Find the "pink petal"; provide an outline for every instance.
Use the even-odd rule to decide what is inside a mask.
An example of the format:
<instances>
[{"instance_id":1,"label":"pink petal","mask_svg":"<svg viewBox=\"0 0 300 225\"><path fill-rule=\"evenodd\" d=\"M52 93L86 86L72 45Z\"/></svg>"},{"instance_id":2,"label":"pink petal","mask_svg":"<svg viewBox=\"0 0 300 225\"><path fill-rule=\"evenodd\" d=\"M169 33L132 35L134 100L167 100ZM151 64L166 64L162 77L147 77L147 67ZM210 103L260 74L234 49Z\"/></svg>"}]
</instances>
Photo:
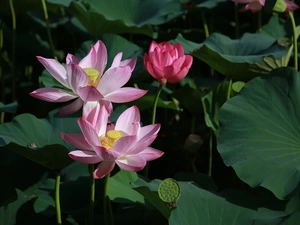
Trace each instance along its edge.
<instances>
[{"instance_id":1,"label":"pink petal","mask_svg":"<svg viewBox=\"0 0 300 225\"><path fill-rule=\"evenodd\" d=\"M136 106L132 106L124 111L119 117L115 125L115 129L118 130L125 132L128 135L133 135L133 123L138 122L140 122L140 114L139 110Z\"/></svg>"},{"instance_id":2,"label":"pink petal","mask_svg":"<svg viewBox=\"0 0 300 225\"><path fill-rule=\"evenodd\" d=\"M60 133L60 136L68 143L80 149L93 151L93 147L87 142L82 134L68 134Z\"/></svg>"},{"instance_id":3,"label":"pink petal","mask_svg":"<svg viewBox=\"0 0 300 225\"><path fill-rule=\"evenodd\" d=\"M76 95L72 92L57 88L40 88L30 93L30 96L34 97L38 99L50 102L65 102L78 97L77 95Z\"/></svg>"},{"instance_id":4,"label":"pink petal","mask_svg":"<svg viewBox=\"0 0 300 225\"><path fill-rule=\"evenodd\" d=\"M174 47L177 51L177 55L178 53L177 58L178 58L184 55L184 51L183 47L180 43L176 43L175 45L174 43Z\"/></svg>"},{"instance_id":5,"label":"pink petal","mask_svg":"<svg viewBox=\"0 0 300 225\"><path fill-rule=\"evenodd\" d=\"M160 128L160 124L151 124L140 128L138 132L138 139L140 139L144 137L149 135L150 133L150 135L157 134L159 132Z\"/></svg>"},{"instance_id":6,"label":"pink petal","mask_svg":"<svg viewBox=\"0 0 300 225\"><path fill-rule=\"evenodd\" d=\"M146 161L149 161L154 160L160 157L165 153L161 151L151 147L148 147L138 154L138 155L143 157Z\"/></svg>"},{"instance_id":7,"label":"pink petal","mask_svg":"<svg viewBox=\"0 0 300 225\"><path fill-rule=\"evenodd\" d=\"M150 45L149 52L153 52L155 48L159 47L159 45L154 41L152 41Z\"/></svg>"},{"instance_id":8,"label":"pink petal","mask_svg":"<svg viewBox=\"0 0 300 225\"><path fill-rule=\"evenodd\" d=\"M141 170L145 167L146 163L146 161L143 156L137 155L132 155L124 157L123 157L120 159L116 160L116 164L121 168L129 171L136 172Z\"/></svg>"},{"instance_id":9,"label":"pink petal","mask_svg":"<svg viewBox=\"0 0 300 225\"><path fill-rule=\"evenodd\" d=\"M95 47L97 54L97 60L96 64L94 68L98 70L100 73L102 75L105 69L107 62L107 50L103 42L99 40L95 45Z\"/></svg>"},{"instance_id":10,"label":"pink petal","mask_svg":"<svg viewBox=\"0 0 300 225\"><path fill-rule=\"evenodd\" d=\"M143 90L135 88L125 87L123 88L121 88L109 94L104 97L104 100L109 101L116 103L123 103L132 101L137 99L141 97L147 93L147 90Z\"/></svg>"},{"instance_id":11,"label":"pink petal","mask_svg":"<svg viewBox=\"0 0 300 225\"><path fill-rule=\"evenodd\" d=\"M128 66L124 67L118 67L112 68L106 71L104 75L102 77L97 88L103 95L104 96L118 89L127 83L131 76L131 68Z\"/></svg>"},{"instance_id":12,"label":"pink petal","mask_svg":"<svg viewBox=\"0 0 300 225\"><path fill-rule=\"evenodd\" d=\"M78 64L80 61L80 59L73 55L69 53L68 52L66 59L66 64Z\"/></svg>"},{"instance_id":13,"label":"pink petal","mask_svg":"<svg viewBox=\"0 0 300 225\"><path fill-rule=\"evenodd\" d=\"M79 87L78 90L78 94L82 100L86 102L91 101L98 101L102 99L103 97L103 95L93 86L87 86L83 87Z\"/></svg>"},{"instance_id":14,"label":"pink petal","mask_svg":"<svg viewBox=\"0 0 300 225\"><path fill-rule=\"evenodd\" d=\"M90 51L87 56L83 59L81 61L79 64L82 68L92 68L97 69L102 75L107 63L107 50L104 44L100 40L93 46L92 46Z\"/></svg>"},{"instance_id":15,"label":"pink petal","mask_svg":"<svg viewBox=\"0 0 300 225\"><path fill-rule=\"evenodd\" d=\"M102 178L104 177L112 171L115 165L115 162L113 161L102 161L98 166L94 172L94 178L99 179L97 178Z\"/></svg>"},{"instance_id":16,"label":"pink petal","mask_svg":"<svg viewBox=\"0 0 300 225\"><path fill-rule=\"evenodd\" d=\"M78 111L82 106L83 105L83 101L79 98L76 99L76 100L69 104L65 106L60 109L60 116L65 116L69 114L71 114Z\"/></svg>"},{"instance_id":17,"label":"pink petal","mask_svg":"<svg viewBox=\"0 0 300 225\"><path fill-rule=\"evenodd\" d=\"M82 68L95 68L95 67L97 60L97 53L95 47L96 46L91 46L91 48L88 54L80 61L78 65Z\"/></svg>"},{"instance_id":18,"label":"pink petal","mask_svg":"<svg viewBox=\"0 0 300 225\"><path fill-rule=\"evenodd\" d=\"M135 145L137 141L137 137L135 136L126 136L122 137L116 142L114 146L113 151L117 152L121 155L118 158L124 153L129 152Z\"/></svg>"},{"instance_id":19,"label":"pink petal","mask_svg":"<svg viewBox=\"0 0 300 225\"><path fill-rule=\"evenodd\" d=\"M102 160L107 161L114 161L120 157L121 157L121 154L116 151L107 149L103 148L105 147L98 146L94 148L95 152Z\"/></svg>"},{"instance_id":20,"label":"pink petal","mask_svg":"<svg viewBox=\"0 0 300 225\"><path fill-rule=\"evenodd\" d=\"M108 121L108 116L109 116L107 111L105 105L100 106L99 102L88 102L84 104L83 111L83 118L91 124L95 129L97 133L98 137L105 135Z\"/></svg>"},{"instance_id":21,"label":"pink petal","mask_svg":"<svg viewBox=\"0 0 300 225\"><path fill-rule=\"evenodd\" d=\"M68 84L66 82L67 77L66 72L67 74L66 70L63 65L62 65L57 61L54 59L49 59L38 56L37 57L37 58L43 65L50 74L59 82L63 85L69 88Z\"/></svg>"},{"instance_id":22,"label":"pink petal","mask_svg":"<svg viewBox=\"0 0 300 225\"><path fill-rule=\"evenodd\" d=\"M95 147L100 145L100 143L98 135L95 129L88 121L81 117L81 118L78 119L78 124L86 140L91 146Z\"/></svg>"},{"instance_id":23,"label":"pink petal","mask_svg":"<svg viewBox=\"0 0 300 225\"><path fill-rule=\"evenodd\" d=\"M132 58L130 59L124 60L120 62L120 66L125 67L125 66L129 66L131 68L131 72L133 71L136 65L137 59L138 58Z\"/></svg>"},{"instance_id":24,"label":"pink petal","mask_svg":"<svg viewBox=\"0 0 300 225\"><path fill-rule=\"evenodd\" d=\"M247 10L251 10L252 12L256 12L261 10L262 9L262 5L258 2L254 1L256 2L251 2L245 6L246 11Z\"/></svg>"},{"instance_id":25,"label":"pink petal","mask_svg":"<svg viewBox=\"0 0 300 225\"><path fill-rule=\"evenodd\" d=\"M122 57L123 53L121 52L119 52L114 58L112 64L110 68L119 67Z\"/></svg>"},{"instance_id":26,"label":"pink petal","mask_svg":"<svg viewBox=\"0 0 300 225\"><path fill-rule=\"evenodd\" d=\"M95 153L91 151L86 151L77 150L70 152L69 155L73 160L83 163L90 164L94 164L100 162L101 160Z\"/></svg>"},{"instance_id":27,"label":"pink petal","mask_svg":"<svg viewBox=\"0 0 300 225\"><path fill-rule=\"evenodd\" d=\"M286 0L284 0L286 4L287 9L291 11L297 10L299 7L298 5L293 2Z\"/></svg>"},{"instance_id":28,"label":"pink petal","mask_svg":"<svg viewBox=\"0 0 300 225\"><path fill-rule=\"evenodd\" d=\"M84 70L79 66L75 64L72 64L67 66L68 67L70 67L71 71L70 73L68 70L69 81L70 85L75 92L78 93L78 89L81 87L84 87L88 85L88 78Z\"/></svg>"},{"instance_id":29,"label":"pink petal","mask_svg":"<svg viewBox=\"0 0 300 225\"><path fill-rule=\"evenodd\" d=\"M142 151L151 145L155 139L156 139L157 135L151 135L153 136L146 137L141 140L139 140L131 151L124 153L124 154L128 155L132 155L140 153Z\"/></svg>"},{"instance_id":30,"label":"pink petal","mask_svg":"<svg viewBox=\"0 0 300 225\"><path fill-rule=\"evenodd\" d=\"M180 72L170 77L166 78L168 82L172 83L176 83L182 80L187 74L189 70L188 68L183 68Z\"/></svg>"}]
</instances>

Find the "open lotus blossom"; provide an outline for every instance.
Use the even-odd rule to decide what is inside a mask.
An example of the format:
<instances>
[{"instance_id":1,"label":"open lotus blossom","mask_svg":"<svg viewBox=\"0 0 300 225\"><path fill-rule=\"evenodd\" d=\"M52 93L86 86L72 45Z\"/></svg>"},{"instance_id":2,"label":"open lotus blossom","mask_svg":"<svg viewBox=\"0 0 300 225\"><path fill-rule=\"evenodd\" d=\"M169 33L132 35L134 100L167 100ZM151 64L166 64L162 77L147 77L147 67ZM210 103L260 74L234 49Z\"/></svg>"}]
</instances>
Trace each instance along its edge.
<instances>
[{"instance_id":1,"label":"open lotus blossom","mask_svg":"<svg viewBox=\"0 0 300 225\"><path fill-rule=\"evenodd\" d=\"M158 44L153 40L149 49L149 53L144 55L144 65L147 70L154 78L158 80L160 84L164 85L168 82L172 83L176 83L183 79L187 74L192 64L193 59L192 56L184 54L184 50L181 44L179 43L173 45L168 42L163 42Z\"/></svg>"},{"instance_id":2,"label":"open lotus blossom","mask_svg":"<svg viewBox=\"0 0 300 225\"><path fill-rule=\"evenodd\" d=\"M122 56L122 52L118 53L115 57L110 68L104 72L107 62L107 51L105 46L100 40L93 47L92 45L90 51L82 60L69 53L66 58L66 66L64 66L54 59L45 58L38 56L37 58L55 79L69 90L58 88L40 88L30 93L31 96L49 102L64 102L75 99L72 103L62 108L60 112L62 116L75 112L81 108L84 102L92 101L96 101L107 106L107 110L111 112L112 108L111 102L122 103L132 101L139 98L144 95L147 91L135 88L127 87L123 87L129 80L136 63L136 58L121 61Z\"/></svg>"},{"instance_id":3,"label":"open lotus blossom","mask_svg":"<svg viewBox=\"0 0 300 225\"><path fill-rule=\"evenodd\" d=\"M245 7L241 9L241 11L250 10L250 11L255 12L260 11L265 4L266 0L231 0L234 2L243 3L247 5ZM293 2L288 0L284 0L284 2L286 5L286 10L294 11L295 10L299 8L298 5Z\"/></svg>"},{"instance_id":4,"label":"open lotus blossom","mask_svg":"<svg viewBox=\"0 0 300 225\"><path fill-rule=\"evenodd\" d=\"M163 152L148 146L155 140L160 129L160 124L153 124L142 127L140 125L140 114L137 107L133 106L124 111L119 117L115 125L109 123L108 118L109 114L104 106L95 106L87 105L84 112L84 117L78 119L78 123L83 134L65 134L61 133L61 137L67 142L81 150L75 150L69 153L69 156L76 161L88 164L100 163L94 172L94 178L102 178L111 172L116 164L121 168L130 171L139 171L143 169L148 161L156 159L162 156Z\"/></svg>"}]
</instances>

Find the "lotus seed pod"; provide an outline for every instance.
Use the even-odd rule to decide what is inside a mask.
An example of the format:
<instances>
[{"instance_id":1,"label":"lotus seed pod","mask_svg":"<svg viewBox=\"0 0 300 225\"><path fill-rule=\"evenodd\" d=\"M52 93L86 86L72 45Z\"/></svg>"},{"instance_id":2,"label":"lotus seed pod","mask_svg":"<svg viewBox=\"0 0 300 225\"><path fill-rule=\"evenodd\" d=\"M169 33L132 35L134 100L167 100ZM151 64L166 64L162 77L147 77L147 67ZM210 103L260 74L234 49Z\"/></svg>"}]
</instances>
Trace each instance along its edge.
<instances>
[{"instance_id":1,"label":"lotus seed pod","mask_svg":"<svg viewBox=\"0 0 300 225\"><path fill-rule=\"evenodd\" d=\"M179 183L175 180L171 178L167 178L161 182L158 188L158 194L162 201L166 202L169 206L173 207L177 205L176 204L180 196L180 193L181 191Z\"/></svg>"}]
</instances>

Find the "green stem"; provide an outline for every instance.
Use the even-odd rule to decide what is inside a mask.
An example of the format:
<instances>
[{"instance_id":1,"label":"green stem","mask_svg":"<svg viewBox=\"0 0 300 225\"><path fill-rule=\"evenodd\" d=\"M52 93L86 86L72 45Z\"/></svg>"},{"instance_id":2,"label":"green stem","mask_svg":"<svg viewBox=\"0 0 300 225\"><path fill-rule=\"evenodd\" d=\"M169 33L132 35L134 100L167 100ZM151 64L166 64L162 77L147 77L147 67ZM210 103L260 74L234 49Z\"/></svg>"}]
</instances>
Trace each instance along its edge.
<instances>
[{"instance_id":1,"label":"green stem","mask_svg":"<svg viewBox=\"0 0 300 225\"><path fill-rule=\"evenodd\" d=\"M204 14L203 10L201 8L201 16L203 24L205 37L206 38L210 37L209 36L209 31L207 22L205 17Z\"/></svg>"},{"instance_id":2,"label":"green stem","mask_svg":"<svg viewBox=\"0 0 300 225\"><path fill-rule=\"evenodd\" d=\"M258 13L257 21L258 19L257 23L258 29L257 27L258 32L261 32L262 16L262 12L261 9Z\"/></svg>"},{"instance_id":3,"label":"green stem","mask_svg":"<svg viewBox=\"0 0 300 225\"><path fill-rule=\"evenodd\" d=\"M55 188L55 202L57 218L57 224L60 225L62 224L61 216L60 199L60 173L57 173L56 177Z\"/></svg>"},{"instance_id":4,"label":"green stem","mask_svg":"<svg viewBox=\"0 0 300 225\"><path fill-rule=\"evenodd\" d=\"M238 39L240 31L239 30L239 17L238 8L238 4L236 1L234 4L235 9L234 10L235 26L236 39L237 37Z\"/></svg>"},{"instance_id":5,"label":"green stem","mask_svg":"<svg viewBox=\"0 0 300 225\"><path fill-rule=\"evenodd\" d=\"M230 79L229 82L227 93L227 100L230 99L231 95L232 83L232 79Z\"/></svg>"},{"instance_id":6,"label":"green stem","mask_svg":"<svg viewBox=\"0 0 300 225\"><path fill-rule=\"evenodd\" d=\"M11 12L12 18L13 37L12 46L12 61L11 59L12 65L12 99L13 101L16 100L16 76L15 59L16 41L16 17L14 7L13 0L9 0Z\"/></svg>"},{"instance_id":7,"label":"green stem","mask_svg":"<svg viewBox=\"0 0 300 225\"><path fill-rule=\"evenodd\" d=\"M155 122L156 116L156 110L158 101L163 85L160 85L160 86L154 100L153 110L152 117L152 124L156 123Z\"/></svg>"},{"instance_id":8,"label":"green stem","mask_svg":"<svg viewBox=\"0 0 300 225\"><path fill-rule=\"evenodd\" d=\"M93 175L94 171L94 164L90 164L89 166L90 180L90 203L89 208L88 223L89 225L93 225L94 223L94 210L95 194L95 180Z\"/></svg>"},{"instance_id":9,"label":"green stem","mask_svg":"<svg viewBox=\"0 0 300 225\"><path fill-rule=\"evenodd\" d=\"M105 225L114 225L114 221L113 216L111 204L110 200L108 196L108 183L110 176L110 174L109 174L105 177L104 184L104 194L103 205L104 211Z\"/></svg>"},{"instance_id":10,"label":"green stem","mask_svg":"<svg viewBox=\"0 0 300 225\"><path fill-rule=\"evenodd\" d=\"M210 129L210 133L209 148L209 168L208 175L211 176L212 174L212 150L213 134L212 129Z\"/></svg>"},{"instance_id":11,"label":"green stem","mask_svg":"<svg viewBox=\"0 0 300 225\"><path fill-rule=\"evenodd\" d=\"M156 110L158 102L159 97L162 89L163 87L164 86L160 84L158 91L155 97L153 106L152 119L152 124L155 124L156 116ZM148 161L144 169L144 175L147 179L149 172L149 163Z\"/></svg>"},{"instance_id":12,"label":"green stem","mask_svg":"<svg viewBox=\"0 0 300 225\"><path fill-rule=\"evenodd\" d=\"M289 11L289 15L291 20L293 31L293 37L294 53L294 66L297 71L298 71L298 45L297 41L296 26L293 14L291 11Z\"/></svg>"},{"instance_id":13,"label":"green stem","mask_svg":"<svg viewBox=\"0 0 300 225\"><path fill-rule=\"evenodd\" d=\"M50 45L52 52L53 56L57 61L57 58L55 54L55 51L53 42L51 33L50 29L49 20L47 9L46 3L45 0L42 0L42 4L45 17L46 27L49 40Z\"/></svg>"}]
</instances>

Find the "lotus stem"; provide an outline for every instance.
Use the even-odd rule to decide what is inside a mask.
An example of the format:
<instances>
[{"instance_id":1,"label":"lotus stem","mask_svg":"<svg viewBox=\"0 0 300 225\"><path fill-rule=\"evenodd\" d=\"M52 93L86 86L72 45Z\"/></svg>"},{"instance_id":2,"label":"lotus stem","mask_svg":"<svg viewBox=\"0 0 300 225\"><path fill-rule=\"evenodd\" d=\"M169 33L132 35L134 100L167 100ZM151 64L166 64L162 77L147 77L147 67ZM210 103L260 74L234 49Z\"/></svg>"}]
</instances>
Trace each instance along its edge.
<instances>
[{"instance_id":1,"label":"lotus stem","mask_svg":"<svg viewBox=\"0 0 300 225\"><path fill-rule=\"evenodd\" d=\"M49 23L49 19L48 15L47 8L45 0L42 0L42 4L45 17L46 27L48 36L51 49L53 56L56 60L58 60L56 56L53 42L51 32Z\"/></svg>"},{"instance_id":2,"label":"lotus stem","mask_svg":"<svg viewBox=\"0 0 300 225\"><path fill-rule=\"evenodd\" d=\"M57 224L60 225L62 224L61 216L60 199L60 173L58 173L56 174L55 189L55 203L57 218Z\"/></svg>"},{"instance_id":3,"label":"lotus stem","mask_svg":"<svg viewBox=\"0 0 300 225\"><path fill-rule=\"evenodd\" d=\"M103 207L104 211L105 225L114 225L113 213L112 211L111 202L108 196L108 183L110 176L110 174L109 174L105 177L104 184L104 190Z\"/></svg>"},{"instance_id":4,"label":"lotus stem","mask_svg":"<svg viewBox=\"0 0 300 225\"><path fill-rule=\"evenodd\" d=\"M94 169L94 164L90 164L89 166L90 180L90 203L89 208L88 223L89 225L93 225L94 223L94 211L95 195L95 179L93 175Z\"/></svg>"},{"instance_id":5,"label":"lotus stem","mask_svg":"<svg viewBox=\"0 0 300 225\"><path fill-rule=\"evenodd\" d=\"M11 61L12 73L12 99L13 101L16 100L16 76L15 59L16 41L16 17L14 7L13 0L9 0L11 12L12 18L13 37L12 44L12 57Z\"/></svg>"},{"instance_id":6,"label":"lotus stem","mask_svg":"<svg viewBox=\"0 0 300 225\"><path fill-rule=\"evenodd\" d=\"M258 17L257 18L258 22L257 20L257 27L258 25L257 31L260 32L261 32L262 18L262 11L261 10L257 12Z\"/></svg>"},{"instance_id":7,"label":"lotus stem","mask_svg":"<svg viewBox=\"0 0 300 225\"><path fill-rule=\"evenodd\" d=\"M238 39L240 31L239 30L239 19L238 6L238 2L234 2L234 8L235 6L234 10L235 26L236 39L237 37Z\"/></svg>"},{"instance_id":8,"label":"lotus stem","mask_svg":"<svg viewBox=\"0 0 300 225\"><path fill-rule=\"evenodd\" d=\"M203 10L201 8L201 16L203 24L204 30L205 38L208 38L210 34L209 33L208 25L205 17L204 14Z\"/></svg>"},{"instance_id":9,"label":"lotus stem","mask_svg":"<svg viewBox=\"0 0 300 225\"><path fill-rule=\"evenodd\" d=\"M230 79L229 82L227 93L227 100L229 100L231 96L232 83L232 79Z\"/></svg>"},{"instance_id":10,"label":"lotus stem","mask_svg":"<svg viewBox=\"0 0 300 225\"><path fill-rule=\"evenodd\" d=\"M293 32L293 38L294 54L294 66L297 71L298 71L298 48L297 37L296 26L293 13L290 11L289 10L289 15L291 20Z\"/></svg>"},{"instance_id":11,"label":"lotus stem","mask_svg":"<svg viewBox=\"0 0 300 225\"><path fill-rule=\"evenodd\" d=\"M162 89L163 85L160 85L160 86L154 100L153 110L152 117L152 124L155 124L156 114L156 110L158 102L159 97Z\"/></svg>"},{"instance_id":12,"label":"lotus stem","mask_svg":"<svg viewBox=\"0 0 300 225\"><path fill-rule=\"evenodd\" d=\"M210 176L211 178L212 172L212 150L213 134L212 129L210 129L210 133L209 148L209 165L208 176Z\"/></svg>"}]
</instances>

